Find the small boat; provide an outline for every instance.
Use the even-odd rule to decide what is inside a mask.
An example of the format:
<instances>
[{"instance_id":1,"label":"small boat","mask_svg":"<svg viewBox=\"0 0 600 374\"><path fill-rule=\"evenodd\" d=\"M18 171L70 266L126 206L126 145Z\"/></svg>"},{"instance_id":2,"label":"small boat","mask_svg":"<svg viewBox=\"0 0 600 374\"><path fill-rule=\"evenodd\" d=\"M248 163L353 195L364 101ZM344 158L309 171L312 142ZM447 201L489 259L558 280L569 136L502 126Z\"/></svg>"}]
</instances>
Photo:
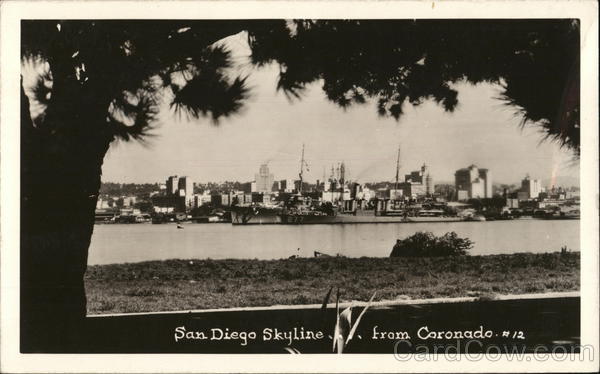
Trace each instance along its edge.
<instances>
[{"instance_id":1,"label":"small boat","mask_svg":"<svg viewBox=\"0 0 600 374\"><path fill-rule=\"evenodd\" d=\"M181 224L177 223L177 229L184 229L184 228Z\"/></svg>"}]
</instances>

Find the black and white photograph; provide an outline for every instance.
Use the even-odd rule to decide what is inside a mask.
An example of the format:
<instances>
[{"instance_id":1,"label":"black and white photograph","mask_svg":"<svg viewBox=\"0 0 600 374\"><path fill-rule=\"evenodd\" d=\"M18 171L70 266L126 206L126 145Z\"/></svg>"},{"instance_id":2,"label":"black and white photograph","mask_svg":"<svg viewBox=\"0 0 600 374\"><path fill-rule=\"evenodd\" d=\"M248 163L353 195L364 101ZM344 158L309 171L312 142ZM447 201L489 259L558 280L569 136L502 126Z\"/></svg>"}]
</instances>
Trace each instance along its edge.
<instances>
[{"instance_id":1,"label":"black and white photograph","mask_svg":"<svg viewBox=\"0 0 600 374\"><path fill-rule=\"evenodd\" d=\"M3 2L2 79L2 108L2 351L8 362L3 371L75 370L61 354L77 354L86 372L121 371L377 371L360 358L381 356L387 371L468 371L488 363L495 372L521 368L580 371L598 367L598 227L598 125L597 90L597 3L571 2L571 11L561 11L561 1L550 2L548 16L531 12L527 2L505 2L497 14L475 1L476 12L456 16L461 5L398 3L377 3L371 17L366 3L358 4L365 13L344 10L343 2L323 3L323 13L292 2L256 3L121 2L123 11L75 1L73 15L58 7L44 15L32 2ZM97 354L143 354L151 360L135 367L137 355L101 364ZM244 364L258 353L265 366ZM185 363L163 366L183 353ZM59 366L44 366L42 356Z\"/></svg>"}]
</instances>

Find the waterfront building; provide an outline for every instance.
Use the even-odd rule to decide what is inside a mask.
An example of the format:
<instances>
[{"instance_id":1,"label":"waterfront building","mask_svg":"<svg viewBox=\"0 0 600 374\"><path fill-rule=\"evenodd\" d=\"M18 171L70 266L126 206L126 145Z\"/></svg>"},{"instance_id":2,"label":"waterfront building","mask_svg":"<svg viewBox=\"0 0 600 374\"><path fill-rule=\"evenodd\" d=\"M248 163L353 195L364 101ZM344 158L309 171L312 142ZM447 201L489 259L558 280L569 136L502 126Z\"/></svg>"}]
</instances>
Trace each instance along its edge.
<instances>
[{"instance_id":1,"label":"waterfront building","mask_svg":"<svg viewBox=\"0 0 600 374\"><path fill-rule=\"evenodd\" d=\"M370 200L370 199L375 197L375 195L374 191L373 191L367 187L355 182L351 184L351 188L350 199L357 200Z\"/></svg>"},{"instance_id":2,"label":"waterfront building","mask_svg":"<svg viewBox=\"0 0 600 374\"><path fill-rule=\"evenodd\" d=\"M125 196L127 197L123 197L123 206L126 207L132 207L135 205L136 201L136 197L134 196Z\"/></svg>"},{"instance_id":3,"label":"waterfront building","mask_svg":"<svg viewBox=\"0 0 600 374\"><path fill-rule=\"evenodd\" d=\"M367 201L372 199L375 198L375 191L374 191L369 188L365 186L362 189L362 196L359 196L360 199L367 200Z\"/></svg>"},{"instance_id":4,"label":"waterfront building","mask_svg":"<svg viewBox=\"0 0 600 374\"><path fill-rule=\"evenodd\" d=\"M415 183L422 184L424 183L424 177L427 170L427 167L424 163L420 170L416 171L412 171L410 174L406 174L405 177L405 182Z\"/></svg>"},{"instance_id":5,"label":"waterfront building","mask_svg":"<svg viewBox=\"0 0 600 374\"><path fill-rule=\"evenodd\" d=\"M259 169L259 172L255 176L255 180L252 186L251 192L266 193L270 193L273 185L274 180L274 176L269 171L268 164L262 164Z\"/></svg>"},{"instance_id":6,"label":"waterfront building","mask_svg":"<svg viewBox=\"0 0 600 374\"><path fill-rule=\"evenodd\" d=\"M151 198L153 207L155 212L185 212L186 208L185 198L175 195L171 195L167 196L163 195L156 195Z\"/></svg>"},{"instance_id":7,"label":"waterfront building","mask_svg":"<svg viewBox=\"0 0 600 374\"><path fill-rule=\"evenodd\" d=\"M528 174L521 182L521 191L525 197L525 199L533 199L537 198L542 191L541 180L537 179L531 179Z\"/></svg>"},{"instance_id":8,"label":"waterfront building","mask_svg":"<svg viewBox=\"0 0 600 374\"><path fill-rule=\"evenodd\" d=\"M236 197L235 195L218 193L216 194L211 195L211 203L212 205L217 207L224 206L230 206L234 201ZM240 204L244 201L240 201L239 204Z\"/></svg>"},{"instance_id":9,"label":"waterfront building","mask_svg":"<svg viewBox=\"0 0 600 374\"><path fill-rule=\"evenodd\" d=\"M404 188L394 189L390 189L388 198L394 200L398 200L402 199L404 195L404 191L406 190L406 187L401 184L399 186ZM410 188L410 186L406 186L409 188Z\"/></svg>"},{"instance_id":10,"label":"waterfront building","mask_svg":"<svg viewBox=\"0 0 600 374\"><path fill-rule=\"evenodd\" d=\"M467 200L469 199L469 195L467 190L457 190L457 200L460 201Z\"/></svg>"},{"instance_id":11,"label":"waterfront building","mask_svg":"<svg viewBox=\"0 0 600 374\"><path fill-rule=\"evenodd\" d=\"M182 196L188 196L193 195L193 182L190 177L185 176L181 176L178 181L178 185L179 195Z\"/></svg>"},{"instance_id":12,"label":"waterfront building","mask_svg":"<svg viewBox=\"0 0 600 374\"><path fill-rule=\"evenodd\" d=\"M434 185L432 176L428 173L427 174L425 177L425 191L426 195L431 196L434 194Z\"/></svg>"},{"instance_id":13,"label":"waterfront building","mask_svg":"<svg viewBox=\"0 0 600 374\"><path fill-rule=\"evenodd\" d=\"M167 180L167 196L174 198L179 201L176 202L177 210L182 212L193 207L194 203L194 185L192 180L190 177L184 176L179 177L175 175L176 176L170 176Z\"/></svg>"},{"instance_id":14,"label":"waterfront building","mask_svg":"<svg viewBox=\"0 0 600 374\"><path fill-rule=\"evenodd\" d=\"M179 178L178 188L179 186L179 196L185 198L185 203L186 209L191 209L194 204L194 184L191 178L183 176Z\"/></svg>"},{"instance_id":15,"label":"waterfront building","mask_svg":"<svg viewBox=\"0 0 600 374\"><path fill-rule=\"evenodd\" d=\"M279 189L277 189L281 192L287 193L291 193L295 192L296 188L296 184L294 180L292 179L284 179L279 181Z\"/></svg>"},{"instance_id":16,"label":"waterfront building","mask_svg":"<svg viewBox=\"0 0 600 374\"><path fill-rule=\"evenodd\" d=\"M459 201L471 198L492 198L492 183L491 172L487 169L479 168L474 165L470 165L469 167L457 170L455 173L455 186L457 193L457 198Z\"/></svg>"},{"instance_id":17,"label":"waterfront building","mask_svg":"<svg viewBox=\"0 0 600 374\"><path fill-rule=\"evenodd\" d=\"M174 175L176 176L169 176L166 182L166 191L167 195L173 195L178 194L179 184L178 176Z\"/></svg>"},{"instance_id":18,"label":"waterfront building","mask_svg":"<svg viewBox=\"0 0 600 374\"><path fill-rule=\"evenodd\" d=\"M245 203L245 195L249 192L243 191L230 191L228 195L228 203L223 205L244 205Z\"/></svg>"},{"instance_id":19,"label":"waterfront building","mask_svg":"<svg viewBox=\"0 0 600 374\"><path fill-rule=\"evenodd\" d=\"M152 204L163 212L165 209L177 212L185 212L195 206L194 191L193 192L194 186L192 179L190 177L173 175L168 177L165 184L166 188L166 195L158 195L152 196Z\"/></svg>"},{"instance_id":20,"label":"waterfront building","mask_svg":"<svg viewBox=\"0 0 600 374\"><path fill-rule=\"evenodd\" d=\"M511 198L507 198L506 201L506 206L509 208L519 208L519 199Z\"/></svg>"},{"instance_id":21,"label":"waterfront building","mask_svg":"<svg viewBox=\"0 0 600 374\"><path fill-rule=\"evenodd\" d=\"M433 179L429 172L426 164L423 164L420 170L414 171L405 175L405 181L397 186L403 192L400 194L396 193L393 197L390 194L390 199L399 198L402 196L409 198L415 198L423 196L429 196L433 195L434 187Z\"/></svg>"},{"instance_id":22,"label":"waterfront building","mask_svg":"<svg viewBox=\"0 0 600 374\"><path fill-rule=\"evenodd\" d=\"M251 193L252 191L252 189L257 187L256 186L255 183L254 186L253 188L253 184L254 183L256 182L245 182L246 183L241 183L239 187L240 189L239 191L246 193Z\"/></svg>"},{"instance_id":23,"label":"waterfront building","mask_svg":"<svg viewBox=\"0 0 600 374\"><path fill-rule=\"evenodd\" d=\"M492 177L491 172L487 169L479 169L479 171L480 179L483 180L483 184L484 196L486 198L490 198L493 196L492 189Z\"/></svg>"},{"instance_id":24,"label":"waterfront building","mask_svg":"<svg viewBox=\"0 0 600 374\"><path fill-rule=\"evenodd\" d=\"M399 193L401 190L401 193L397 194L396 193L396 197L400 198L404 196L408 198L415 198L426 195L426 190L424 185L420 183L405 182L399 184ZM389 197L393 199L392 195Z\"/></svg>"},{"instance_id":25,"label":"waterfront building","mask_svg":"<svg viewBox=\"0 0 600 374\"><path fill-rule=\"evenodd\" d=\"M175 210L176 209L172 206L161 206L153 205L153 209L155 213L173 213Z\"/></svg>"},{"instance_id":26,"label":"waterfront building","mask_svg":"<svg viewBox=\"0 0 600 374\"><path fill-rule=\"evenodd\" d=\"M351 190L347 187L343 187L343 193L341 188L340 188L336 190L331 190L322 192L321 197L322 201L325 202L335 202L347 200L351 200Z\"/></svg>"},{"instance_id":27,"label":"waterfront building","mask_svg":"<svg viewBox=\"0 0 600 374\"><path fill-rule=\"evenodd\" d=\"M106 209L110 208L109 201L98 198L100 199L97 200L96 209Z\"/></svg>"},{"instance_id":28,"label":"waterfront building","mask_svg":"<svg viewBox=\"0 0 600 374\"><path fill-rule=\"evenodd\" d=\"M197 208L205 204L211 203L212 201L212 197L209 191L206 191L202 194L194 194L193 199L193 208Z\"/></svg>"},{"instance_id":29,"label":"waterfront building","mask_svg":"<svg viewBox=\"0 0 600 374\"><path fill-rule=\"evenodd\" d=\"M389 197L389 188L385 187L380 187L382 188L377 188L375 191L375 197L379 199L388 199Z\"/></svg>"}]
</instances>

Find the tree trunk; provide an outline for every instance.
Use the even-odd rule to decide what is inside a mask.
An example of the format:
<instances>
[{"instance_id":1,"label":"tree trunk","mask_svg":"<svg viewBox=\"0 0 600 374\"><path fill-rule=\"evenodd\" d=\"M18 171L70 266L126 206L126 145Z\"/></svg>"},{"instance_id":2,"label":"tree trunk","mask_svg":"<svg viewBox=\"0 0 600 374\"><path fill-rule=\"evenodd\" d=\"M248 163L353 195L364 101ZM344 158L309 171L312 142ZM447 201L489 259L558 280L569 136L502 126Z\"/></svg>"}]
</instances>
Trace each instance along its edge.
<instances>
[{"instance_id":1,"label":"tree trunk","mask_svg":"<svg viewBox=\"0 0 600 374\"><path fill-rule=\"evenodd\" d=\"M93 230L95 208L100 185L102 161L112 138L105 128L106 104L99 100L95 103L80 90L73 91L80 97L62 101L58 96L56 105L60 110L48 109L44 126L34 127L29 111L29 100L21 88L21 243L20 256L21 294L21 352L66 352L75 350L82 332L86 308L84 277L87 265L88 248Z\"/></svg>"}]
</instances>

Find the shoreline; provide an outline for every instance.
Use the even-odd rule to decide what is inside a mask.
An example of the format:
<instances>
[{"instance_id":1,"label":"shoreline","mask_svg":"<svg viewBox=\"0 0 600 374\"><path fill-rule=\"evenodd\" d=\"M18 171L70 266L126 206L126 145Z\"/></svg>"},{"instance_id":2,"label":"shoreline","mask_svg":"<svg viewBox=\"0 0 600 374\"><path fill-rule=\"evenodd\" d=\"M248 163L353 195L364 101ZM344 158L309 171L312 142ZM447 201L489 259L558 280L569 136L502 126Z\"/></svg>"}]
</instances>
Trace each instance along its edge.
<instances>
[{"instance_id":1,"label":"shoreline","mask_svg":"<svg viewBox=\"0 0 600 374\"><path fill-rule=\"evenodd\" d=\"M89 266L85 279L88 298L88 314L136 313L192 310L321 304L330 287L339 287L342 293L339 301L366 300L377 291L376 302L463 297L494 298L498 295L510 295L578 291L580 287L580 252L569 252L565 253L518 253L507 255L487 255L427 258L382 258L364 257L358 258L336 257L284 259L276 260L171 260Z\"/></svg>"}]
</instances>

